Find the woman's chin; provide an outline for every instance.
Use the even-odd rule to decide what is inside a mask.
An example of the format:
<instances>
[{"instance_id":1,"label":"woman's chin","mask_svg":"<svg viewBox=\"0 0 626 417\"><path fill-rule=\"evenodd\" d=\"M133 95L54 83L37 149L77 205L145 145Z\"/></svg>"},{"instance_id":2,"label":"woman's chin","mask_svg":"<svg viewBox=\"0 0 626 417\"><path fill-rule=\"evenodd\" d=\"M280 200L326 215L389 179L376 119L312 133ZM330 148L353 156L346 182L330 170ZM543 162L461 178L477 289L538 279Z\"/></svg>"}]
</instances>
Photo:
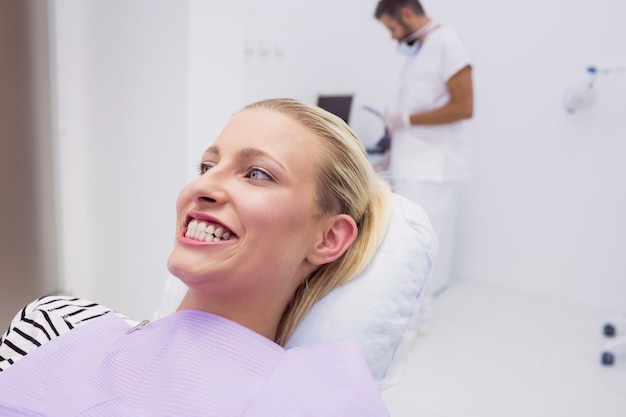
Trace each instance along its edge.
<instances>
[{"instance_id":1,"label":"woman's chin","mask_svg":"<svg viewBox=\"0 0 626 417\"><path fill-rule=\"evenodd\" d=\"M192 267L192 265L198 265L188 254L179 253L181 252L174 250L168 258L167 267L170 273L186 283L187 280L193 280L193 277L199 274L201 269L196 266Z\"/></svg>"}]
</instances>

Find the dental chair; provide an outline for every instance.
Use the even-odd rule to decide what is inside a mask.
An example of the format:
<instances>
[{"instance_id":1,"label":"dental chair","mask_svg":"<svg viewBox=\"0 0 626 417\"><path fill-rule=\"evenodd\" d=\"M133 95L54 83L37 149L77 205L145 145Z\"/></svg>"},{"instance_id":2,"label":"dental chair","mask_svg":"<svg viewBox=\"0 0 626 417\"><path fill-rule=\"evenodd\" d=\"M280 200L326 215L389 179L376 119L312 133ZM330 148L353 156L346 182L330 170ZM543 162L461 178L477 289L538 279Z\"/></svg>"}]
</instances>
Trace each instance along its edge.
<instances>
[{"instance_id":1,"label":"dental chair","mask_svg":"<svg viewBox=\"0 0 626 417\"><path fill-rule=\"evenodd\" d=\"M604 349L601 355L601 361L603 365L609 366L614 364L617 358L621 356L626 356L626 315L615 317L606 323L603 328L604 336L613 339L605 343ZM619 332L621 335L617 336Z\"/></svg>"},{"instance_id":2,"label":"dental chair","mask_svg":"<svg viewBox=\"0 0 626 417\"><path fill-rule=\"evenodd\" d=\"M371 371L381 390L391 387L399 381L408 360L408 345L411 336L408 332L414 315L418 308L421 293L426 283L437 251L438 245L431 223L423 209L406 198L394 193L392 197L391 217L386 235L368 267L351 281L334 289L315 304L302 321L285 347L289 349L302 345L338 339L351 339L361 347ZM170 275L166 278L161 303L155 314L155 320L175 311L186 291L186 287L175 277Z\"/></svg>"}]
</instances>

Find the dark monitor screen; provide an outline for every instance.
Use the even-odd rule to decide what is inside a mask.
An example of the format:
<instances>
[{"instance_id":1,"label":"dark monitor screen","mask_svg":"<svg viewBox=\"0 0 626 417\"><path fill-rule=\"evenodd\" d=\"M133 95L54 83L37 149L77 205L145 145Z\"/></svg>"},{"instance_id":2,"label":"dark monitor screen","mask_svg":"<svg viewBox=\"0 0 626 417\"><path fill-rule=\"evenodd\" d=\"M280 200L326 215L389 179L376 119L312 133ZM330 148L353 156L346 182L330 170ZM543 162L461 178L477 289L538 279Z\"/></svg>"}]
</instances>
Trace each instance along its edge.
<instances>
[{"instance_id":1,"label":"dark monitor screen","mask_svg":"<svg viewBox=\"0 0 626 417\"><path fill-rule=\"evenodd\" d=\"M342 119L347 123L349 123L350 114L353 97L352 95L319 95L317 105L322 108L334 114Z\"/></svg>"}]
</instances>

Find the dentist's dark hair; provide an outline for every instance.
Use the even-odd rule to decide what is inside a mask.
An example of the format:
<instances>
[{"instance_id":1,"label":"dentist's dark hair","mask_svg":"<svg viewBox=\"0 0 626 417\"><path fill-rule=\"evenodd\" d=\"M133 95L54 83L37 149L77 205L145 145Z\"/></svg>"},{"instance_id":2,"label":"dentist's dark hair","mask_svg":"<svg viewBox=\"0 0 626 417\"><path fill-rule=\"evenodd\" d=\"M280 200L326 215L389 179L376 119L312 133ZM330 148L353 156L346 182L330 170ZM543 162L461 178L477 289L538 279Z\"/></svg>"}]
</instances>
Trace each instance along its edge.
<instances>
[{"instance_id":1,"label":"dentist's dark hair","mask_svg":"<svg viewBox=\"0 0 626 417\"><path fill-rule=\"evenodd\" d=\"M377 5L375 12L375 18L380 19L383 15L387 15L396 21L400 21L401 9L407 7L414 11L417 15L424 16L425 14L424 8L418 0L380 0Z\"/></svg>"}]
</instances>

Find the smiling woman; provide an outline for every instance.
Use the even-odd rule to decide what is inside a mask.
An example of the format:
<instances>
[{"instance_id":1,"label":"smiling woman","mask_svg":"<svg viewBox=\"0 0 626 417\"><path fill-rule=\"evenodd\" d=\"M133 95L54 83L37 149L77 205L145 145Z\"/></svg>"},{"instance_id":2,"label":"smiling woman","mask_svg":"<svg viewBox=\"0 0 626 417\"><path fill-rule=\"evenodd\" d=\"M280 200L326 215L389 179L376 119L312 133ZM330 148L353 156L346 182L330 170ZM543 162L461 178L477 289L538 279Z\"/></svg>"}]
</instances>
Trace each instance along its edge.
<instances>
[{"instance_id":1,"label":"smiling woman","mask_svg":"<svg viewBox=\"0 0 626 417\"><path fill-rule=\"evenodd\" d=\"M271 99L252 104L235 114L201 159L199 176L183 189L178 197L175 244L168 260L168 269L189 288L176 312L152 323L136 325L96 304L66 297L46 297L27 306L14 320L0 346L0 410L15 410L12 415L68 415L103 416L136 414L169 415L289 416L293 415L358 416L384 416L388 414L359 347L348 341L324 342L286 350L282 348L313 304L337 286L352 279L366 267L385 234L389 215L390 187L377 177L358 138L341 119L319 108L289 99ZM29 392L41 393L34 400Z\"/></svg>"}]
</instances>

